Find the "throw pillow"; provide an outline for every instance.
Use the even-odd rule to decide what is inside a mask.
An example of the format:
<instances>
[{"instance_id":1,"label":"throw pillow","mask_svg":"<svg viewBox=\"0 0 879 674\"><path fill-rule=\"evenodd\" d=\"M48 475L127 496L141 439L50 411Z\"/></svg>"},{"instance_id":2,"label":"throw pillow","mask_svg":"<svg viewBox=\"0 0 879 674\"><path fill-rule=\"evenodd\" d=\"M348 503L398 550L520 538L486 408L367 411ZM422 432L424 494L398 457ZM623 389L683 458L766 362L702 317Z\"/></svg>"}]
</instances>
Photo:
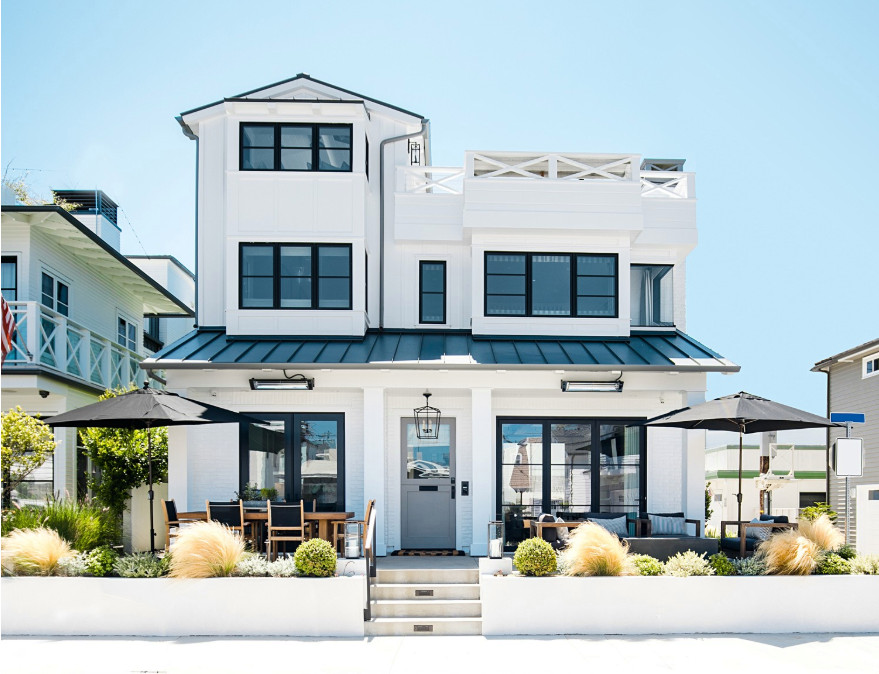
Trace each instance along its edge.
<instances>
[{"instance_id":1,"label":"throw pillow","mask_svg":"<svg viewBox=\"0 0 879 674\"><path fill-rule=\"evenodd\" d=\"M652 535L686 535L686 527L685 518L681 517L671 517L648 514L648 517L651 523L651 529Z\"/></svg>"},{"instance_id":2,"label":"throw pillow","mask_svg":"<svg viewBox=\"0 0 879 674\"><path fill-rule=\"evenodd\" d=\"M768 539L772 533L774 529L759 527L750 527L746 530L747 532L746 537L752 539L764 541ZM771 518L764 518L762 519L758 517L753 519L750 523L761 523L765 524L770 523L774 523L775 520Z\"/></svg>"},{"instance_id":3,"label":"throw pillow","mask_svg":"<svg viewBox=\"0 0 879 674\"><path fill-rule=\"evenodd\" d=\"M549 527L542 529L542 538L551 544L555 544L559 540L558 529L553 527ZM550 514L541 514L538 518L538 522L544 522L551 523L556 521L554 517Z\"/></svg>"},{"instance_id":4,"label":"throw pillow","mask_svg":"<svg viewBox=\"0 0 879 674\"><path fill-rule=\"evenodd\" d=\"M587 518L589 521L598 524L606 529L610 532L622 537L626 537L629 535L626 515L622 515L614 518L595 518L597 519Z\"/></svg>"},{"instance_id":5,"label":"throw pillow","mask_svg":"<svg viewBox=\"0 0 879 674\"><path fill-rule=\"evenodd\" d=\"M561 527L557 529L558 540L564 545L567 545L569 537L569 529L565 527ZM560 517L556 517L556 522L560 523L564 523L564 520Z\"/></svg>"}]
</instances>

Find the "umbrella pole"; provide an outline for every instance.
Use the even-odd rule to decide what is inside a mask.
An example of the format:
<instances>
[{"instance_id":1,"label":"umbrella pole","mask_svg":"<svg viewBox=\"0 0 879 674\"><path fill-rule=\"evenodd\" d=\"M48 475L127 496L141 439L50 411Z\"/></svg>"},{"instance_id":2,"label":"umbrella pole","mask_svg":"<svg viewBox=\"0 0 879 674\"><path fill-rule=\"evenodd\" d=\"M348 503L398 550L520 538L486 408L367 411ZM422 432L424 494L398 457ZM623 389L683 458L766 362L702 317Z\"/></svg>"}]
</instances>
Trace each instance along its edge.
<instances>
[{"instance_id":1,"label":"umbrella pole","mask_svg":"<svg viewBox=\"0 0 879 674\"><path fill-rule=\"evenodd\" d=\"M152 460L151 453L151 436L149 422L146 427L148 440L148 482L149 486L148 490L150 525L150 550L153 555L155 552L155 537L154 522L153 501L154 497L153 486Z\"/></svg>"},{"instance_id":2,"label":"umbrella pole","mask_svg":"<svg viewBox=\"0 0 879 674\"><path fill-rule=\"evenodd\" d=\"M741 522L742 516L742 467L743 463L742 459L743 455L743 430L740 426L739 458L738 473L737 513L737 522ZM739 535L741 538L741 527L740 525L736 527Z\"/></svg>"}]
</instances>

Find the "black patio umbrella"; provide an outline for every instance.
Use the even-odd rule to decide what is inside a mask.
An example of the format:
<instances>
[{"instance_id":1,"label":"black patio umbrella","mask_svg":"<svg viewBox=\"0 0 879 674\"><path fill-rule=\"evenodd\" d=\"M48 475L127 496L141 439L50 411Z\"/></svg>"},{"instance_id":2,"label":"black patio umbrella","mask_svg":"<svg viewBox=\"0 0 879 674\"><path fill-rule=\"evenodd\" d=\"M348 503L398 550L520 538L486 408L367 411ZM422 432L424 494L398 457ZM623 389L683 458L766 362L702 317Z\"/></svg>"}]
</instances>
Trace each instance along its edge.
<instances>
[{"instance_id":1,"label":"black patio umbrella","mask_svg":"<svg viewBox=\"0 0 879 674\"><path fill-rule=\"evenodd\" d=\"M239 423L262 424L262 420L209 404L198 402L167 391L150 388L148 381L143 387L114 397L54 416L47 420L47 424L53 427L109 427L147 430L157 427L180 425ZM153 509L153 487L151 439L148 433L148 480L149 484L151 552L155 551L154 541L155 537Z\"/></svg>"},{"instance_id":2,"label":"black patio umbrella","mask_svg":"<svg viewBox=\"0 0 879 674\"><path fill-rule=\"evenodd\" d=\"M697 405L680 409L647 421L645 425L724 431L739 431L739 465L738 470L737 521L741 521L742 496L742 470L743 434L795 429L836 426L838 425L825 418L745 392L741 392L719 398Z\"/></svg>"}]
</instances>

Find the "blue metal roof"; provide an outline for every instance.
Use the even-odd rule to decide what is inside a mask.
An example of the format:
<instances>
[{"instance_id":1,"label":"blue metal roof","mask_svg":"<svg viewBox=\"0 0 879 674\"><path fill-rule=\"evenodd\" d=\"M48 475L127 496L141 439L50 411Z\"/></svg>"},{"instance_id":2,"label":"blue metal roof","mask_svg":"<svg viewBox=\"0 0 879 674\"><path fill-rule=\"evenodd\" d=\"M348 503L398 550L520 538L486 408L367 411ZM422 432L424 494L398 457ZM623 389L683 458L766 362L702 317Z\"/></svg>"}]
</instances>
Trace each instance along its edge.
<instances>
[{"instance_id":1,"label":"blue metal roof","mask_svg":"<svg viewBox=\"0 0 879 674\"><path fill-rule=\"evenodd\" d=\"M589 370L675 370L736 372L740 367L680 331L635 331L628 337L492 336L475 336L469 331L370 330L362 337L336 337L295 336L281 337L227 335L223 328L202 328L191 332L142 363L145 368L218 368L311 365L345 367L381 366L410 367L477 367L520 366L528 369L563 366Z\"/></svg>"}]
</instances>

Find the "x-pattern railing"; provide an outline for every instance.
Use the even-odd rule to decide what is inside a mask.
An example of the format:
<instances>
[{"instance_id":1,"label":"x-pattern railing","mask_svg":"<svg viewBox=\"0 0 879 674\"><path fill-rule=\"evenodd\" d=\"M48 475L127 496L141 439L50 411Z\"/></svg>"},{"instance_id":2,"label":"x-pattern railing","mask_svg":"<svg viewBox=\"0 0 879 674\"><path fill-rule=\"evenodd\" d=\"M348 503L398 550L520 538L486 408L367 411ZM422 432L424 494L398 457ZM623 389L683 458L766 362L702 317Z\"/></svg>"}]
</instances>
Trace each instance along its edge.
<instances>
[{"instance_id":1,"label":"x-pattern railing","mask_svg":"<svg viewBox=\"0 0 879 674\"><path fill-rule=\"evenodd\" d=\"M424 167L407 167L401 169L402 181L402 191L406 193L455 194L462 194L463 188L464 168Z\"/></svg>"},{"instance_id":2,"label":"x-pattern railing","mask_svg":"<svg viewBox=\"0 0 879 674\"><path fill-rule=\"evenodd\" d=\"M521 177L532 179L567 180L594 180L599 179L619 181L632 180L634 155L566 155L551 153L526 156L509 153L472 153L472 178Z\"/></svg>"},{"instance_id":3,"label":"x-pattern railing","mask_svg":"<svg viewBox=\"0 0 879 674\"><path fill-rule=\"evenodd\" d=\"M643 171L641 174L641 197L688 198L688 174L676 172Z\"/></svg>"}]
</instances>

